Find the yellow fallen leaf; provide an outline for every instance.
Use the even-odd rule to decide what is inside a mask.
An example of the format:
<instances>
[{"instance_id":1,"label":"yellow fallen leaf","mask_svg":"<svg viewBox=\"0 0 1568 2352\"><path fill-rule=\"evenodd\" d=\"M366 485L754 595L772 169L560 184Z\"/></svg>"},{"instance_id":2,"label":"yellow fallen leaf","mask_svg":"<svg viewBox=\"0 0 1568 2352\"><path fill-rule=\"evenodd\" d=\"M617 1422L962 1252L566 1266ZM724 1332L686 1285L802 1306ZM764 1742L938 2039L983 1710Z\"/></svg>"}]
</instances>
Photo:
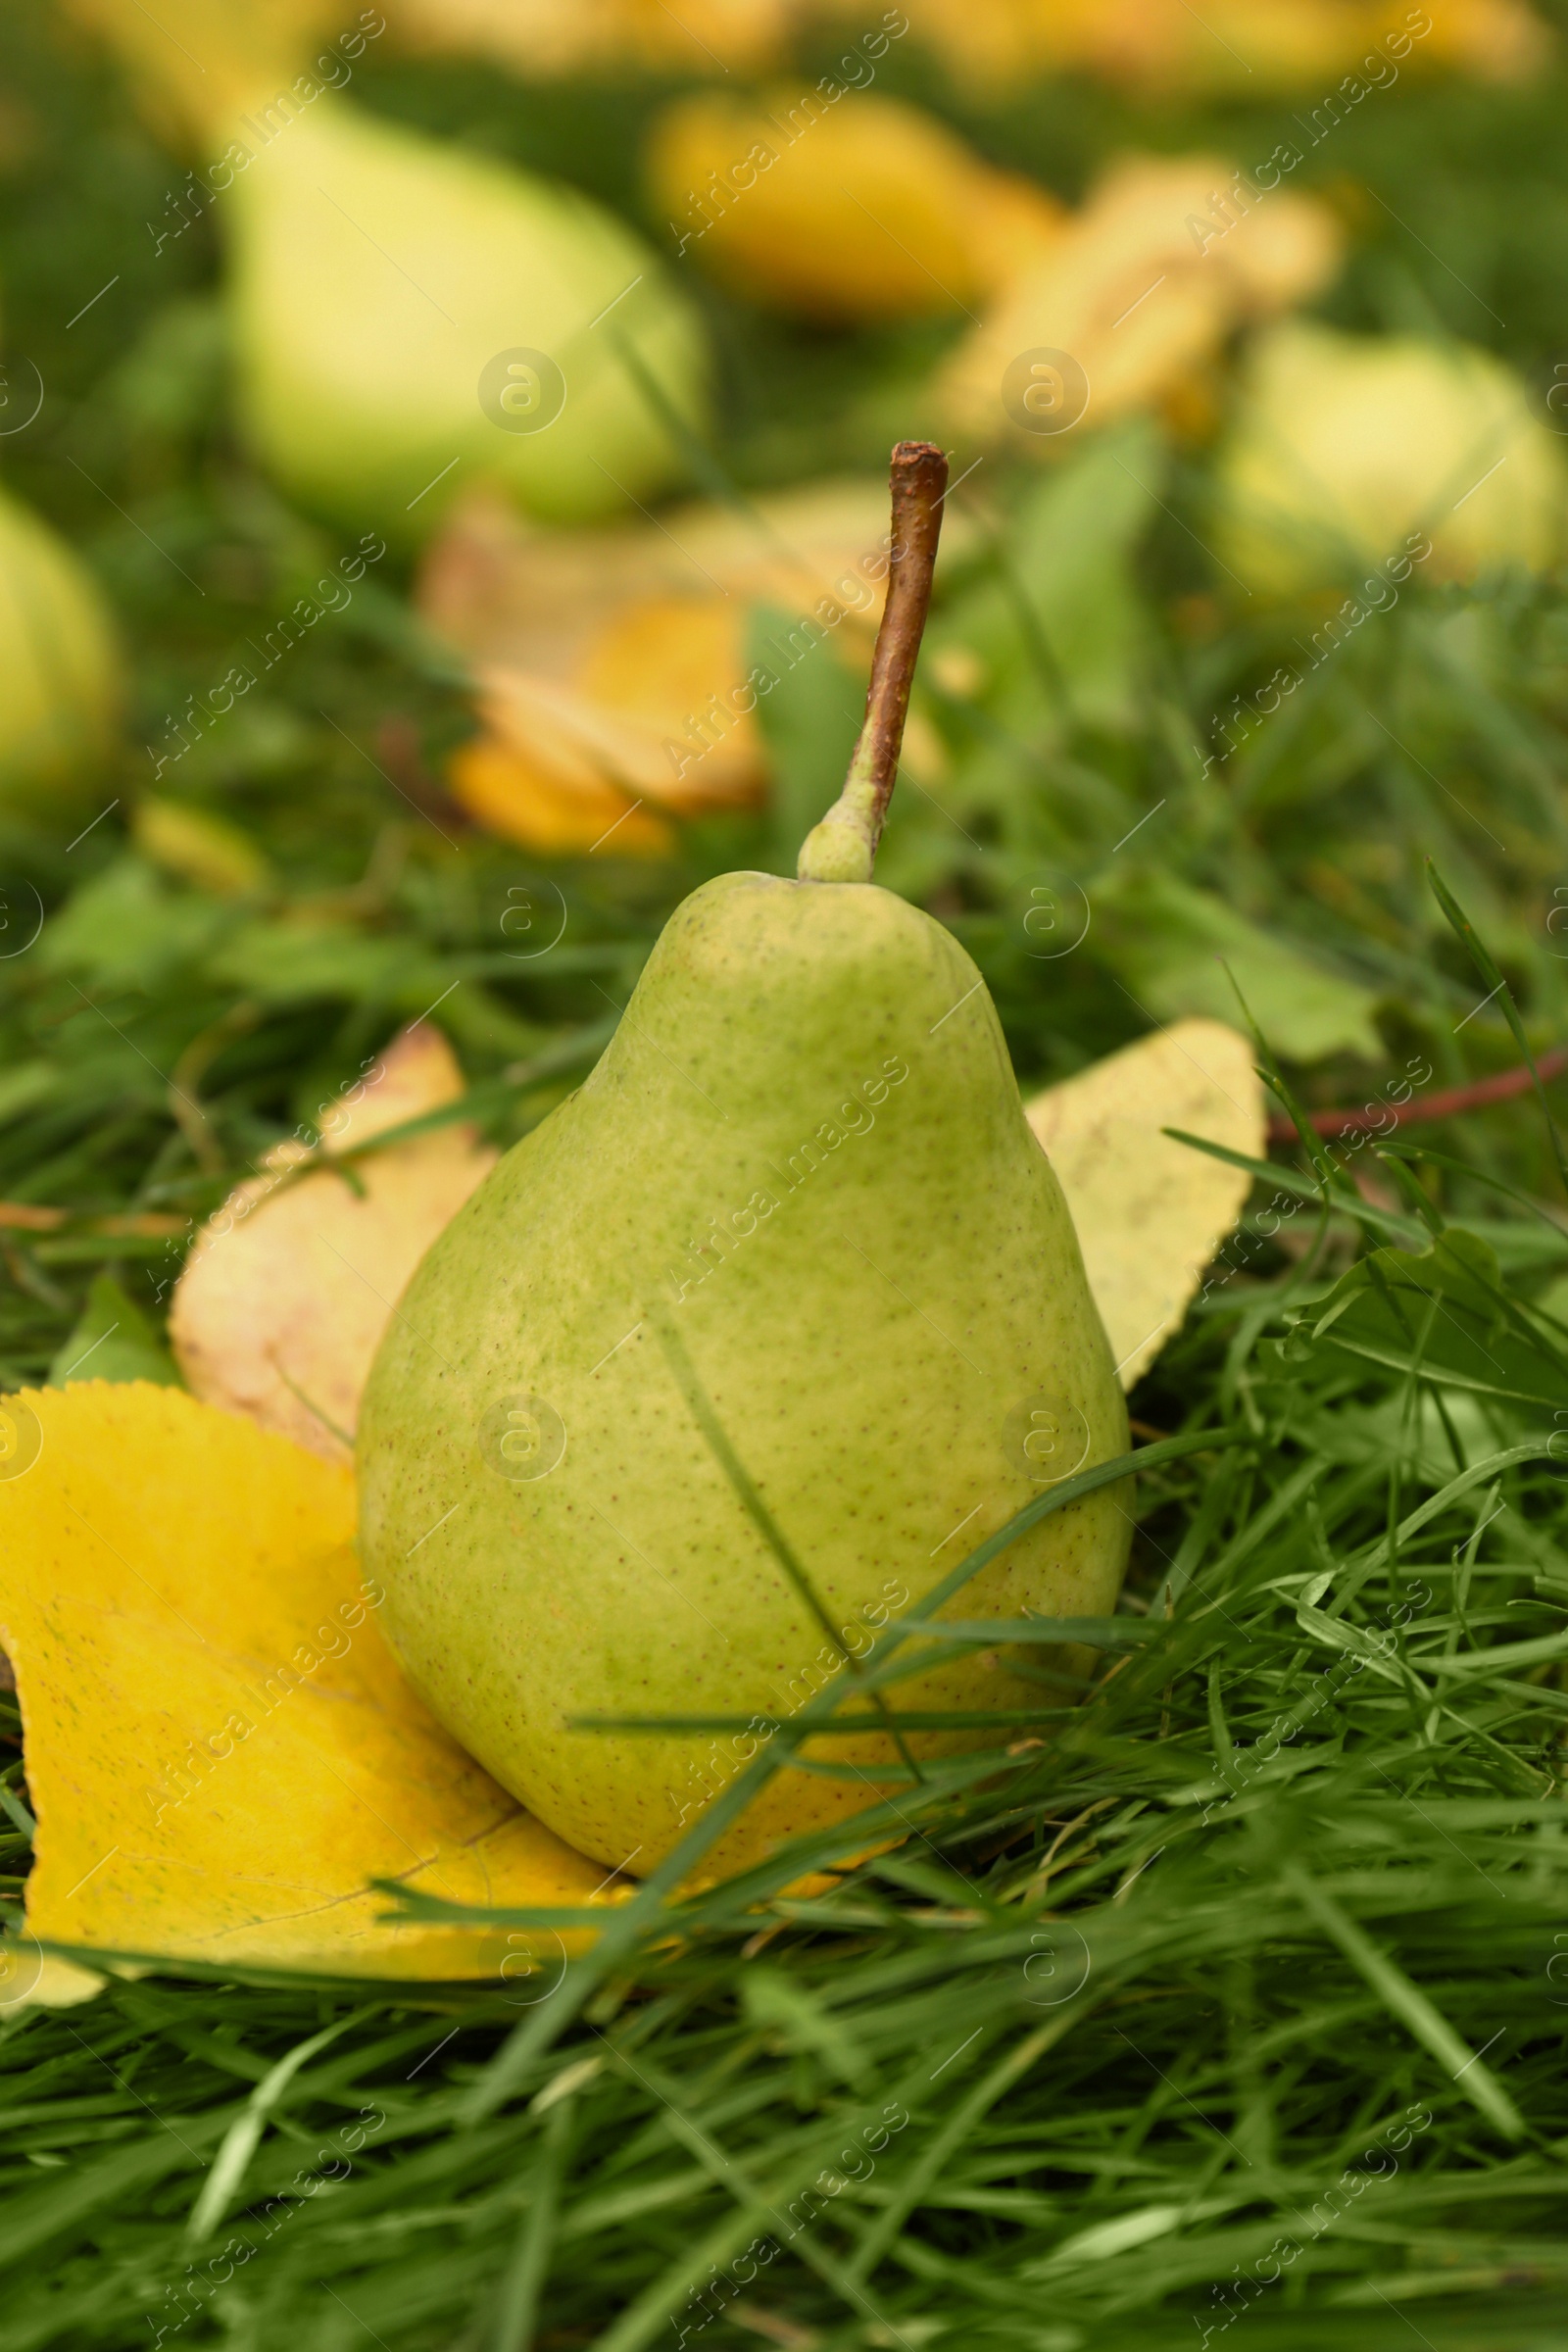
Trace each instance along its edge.
<instances>
[{"instance_id":1,"label":"yellow fallen leaf","mask_svg":"<svg viewBox=\"0 0 1568 2352\"><path fill-rule=\"evenodd\" d=\"M961 308L1055 239L1066 211L1031 182L992 171L949 126L912 104L858 91L845 105L819 87L776 87L760 99L706 92L673 102L655 124L647 157L651 199L683 255L689 252L722 282L752 300L831 322L942 315Z\"/></svg>"},{"instance_id":2,"label":"yellow fallen leaf","mask_svg":"<svg viewBox=\"0 0 1568 2352\"><path fill-rule=\"evenodd\" d=\"M455 1979L505 1976L523 1999L546 1994L561 1957L559 1938L540 1931L533 1952L508 1933L388 1923L374 1878L473 1904L570 1906L590 1898L605 1877L518 1807L436 1723L400 1672L378 1629L379 1590L362 1585L353 1548L356 1498L350 1474L243 1420L153 1384L89 1383L6 1397L0 1409L24 1443L7 1456L29 1466L0 1482L0 1640L16 1665L36 1835L24 1932L80 1963L108 1953L391 1978Z\"/></svg>"},{"instance_id":3,"label":"yellow fallen leaf","mask_svg":"<svg viewBox=\"0 0 1568 2352\"><path fill-rule=\"evenodd\" d=\"M359 1165L360 1197L344 1176L320 1167L284 1187L280 1180L311 1154L300 1141L276 1148L264 1174L238 1187L200 1234L174 1292L169 1329L176 1359L193 1395L280 1433L331 1461L347 1461L363 1388L387 1319L424 1251L494 1164L496 1155L466 1123L454 1123L372 1155ZM320 1118L325 1148L337 1152L455 1100L465 1091L463 1077L440 1032L420 1023L396 1040Z\"/></svg>"},{"instance_id":4,"label":"yellow fallen leaf","mask_svg":"<svg viewBox=\"0 0 1568 2352\"><path fill-rule=\"evenodd\" d=\"M1010 97L1019 81L1075 69L1160 93L1183 89L1309 90L1319 82L1325 95L1390 35L1406 42L1397 69L1422 74L1453 67L1486 80L1517 81L1539 69L1551 54L1550 33L1524 0L1426 0L1426 32L1409 37L1413 11L1401 0L1208 0L1197 11L1184 0L905 0L913 38L936 50L944 66L972 96Z\"/></svg>"},{"instance_id":5,"label":"yellow fallen leaf","mask_svg":"<svg viewBox=\"0 0 1568 2352\"><path fill-rule=\"evenodd\" d=\"M101 1974L43 1951L32 1937L0 1939L0 2020L31 2006L53 2008L73 2007L93 1999L109 1981Z\"/></svg>"},{"instance_id":6,"label":"yellow fallen leaf","mask_svg":"<svg viewBox=\"0 0 1568 2352\"><path fill-rule=\"evenodd\" d=\"M516 750L499 727L458 748L449 761L446 780L454 799L489 832L548 856L563 857L591 852L613 837L615 856L665 857L674 854L674 830L601 777L586 772L568 782L531 758L527 749Z\"/></svg>"},{"instance_id":7,"label":"yellow fallen leaf","mask_svg":"<svg viewBox=\"0 0 1568 2352\"><path fill-rule=\"evenodd\" d=\"M801 617L780 634L774 675L812 653L864 676L887 576L885 485L855 480L820 483L759 503L750 513L698 504L642 525L557 532L530 527L513 510L481 495L465 504L429 549L417 599L423 620L471 663L481 733L452 758L451 789L481 823L541 852L589 851L621 816L616 848L657 855L671 845L660 815L754 802L766 786L766 762L752 710L768 674L748 673L748 613L759 603ZM954 514L944 530L945 551L962 550L966 525Z\"/></svg>"},{"instance_id":8,"label":"yellow fallen leaf","mask_svg":"<svg viewBox=\"0 0 1568 2352\"><path fill-rule=\"evenodd\" d=\"M1160 1130L1176 1127L1253 1157L1265 1155L1264 1095L1247 1039L1221 1022L1190 1017L1152 1034L1037 1097L1025 1112L1062 1186L1079 1237L1090 1286L1107 1332L1124 1389L1131 1389L1180 1324L1200 1279L1241 1212L1252 1181L1247 1174L1166 1137Z\"/></svg>"},{"instance_id":9,"label":"yellow fallen leaf","mask_svg":"<svg viewBox=\"0 0 1568 2352\"><path fill-rule=\"evenodd\" d=\"M629 67L703 74L714 70L754 70L772 61L801 10L799 0L685 0L673 11L661 0L392 0L385 12L395 38L414 49L492 56L527 80L608 72L622 75Z\"/></svg>"},{"instance_id":10,"label":"yellow fallen leaf","mask_svg":"<svg viewBox=\"0 0 1568 2352\"><path fill-rule=\"evenodd\" d=\"M885 571L868 568L886 546L888 494L885 478L869 475L826 479L754 501L745 511L701 501L670 508L655 521L556 530L533 523L507 502L478 490L457 505L421 560L416 595L421 619L461 651L482 662L503 663L563 681L575 677L610 624L633 608L673 599L769 601L806 612L825 594L852 601L857 571L867 584L862 603L878 607ZM876 612L863 614L874 630Z\"/></svg>"},{"instance_id":11,"label":"yellow fallen leaf","mask_svg":"<svg viewBox=\"0 0 1568 2352\"><path fill-rule=\"evenodd\" d=\"M956 425L1027 454L1046 457L1063 448L1062 430L1037 430L1008 391L1009 371L1032 352L1065 353L1083 374L1064 427L1081 418L1086 429L1184 392L1239 321L1288 309L1321 287L1337 267L1341 239L1334 218L1319 201L1279 187L1242 205L1229 202L1232 168L1213 156L1125 160L1108 172L1052 249L1010 280L993 309L960 344L939 375L939 395Z\"/></svg>"},{"instance_id":12,"label":"yellow fallen leaf","mask_svg":"<svg viewBox=\"0 0 1568 2352\"><path fill-rule=\"evenodd\" d=\"M760 773L760 742L749 710L732 709L706 746L694 740L686 749L703 757L702 780L681 791L683 778L668 747L685 740L691 719L712 699L734 691L744 679L745 608L694 597L647 600L607 617L568 686L523 669L492 665L479 671L479 711L493 736L563 783L586 793L611 781L623 793L687 809L750 800Z\"/></svg>"},{"instance_id":13,"label":"yellow fallen leaf","mask_svg":"<svg viewBox=\"0 0 1568 2352\"><path fill-rule=\"evenodd\" d=\"M1069 208L1031 178L1019 173L989 171L969 222L976 287L987 292L1000 290L1045 258L1057 245L1073 220Z\"/></svg>"}]
</instances>

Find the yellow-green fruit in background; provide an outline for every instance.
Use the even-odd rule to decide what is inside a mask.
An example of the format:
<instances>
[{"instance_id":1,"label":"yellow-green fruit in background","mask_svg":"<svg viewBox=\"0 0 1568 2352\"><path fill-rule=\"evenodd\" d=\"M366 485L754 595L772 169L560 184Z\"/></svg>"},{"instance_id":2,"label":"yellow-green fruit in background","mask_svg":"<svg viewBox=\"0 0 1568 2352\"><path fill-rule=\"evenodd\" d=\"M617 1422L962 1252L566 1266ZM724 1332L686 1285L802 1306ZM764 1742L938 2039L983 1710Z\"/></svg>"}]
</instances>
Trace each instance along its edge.
<instances>
[{"instance_id":1,"label":"yellow-green fruit in background","mask_svg":"<svg viewBox=\"0 0 1568 2352\"><path fill-rule=\"evenodd\" d=\"M1217 463L1217 546L1221 561L1252 589L1285 595L1336 585L1356 570L1404 557L1414 535L1431 540L1424 576L1467 579L1493 564L1546 568L1562 550L1568 504L1568 456L1552 432L1532 415L1524 387L1502 363L1475 348L1403 338L1359 338L1294 321L1261 336L1251 353L1236 423Z\"/></svg>"},{"instance_id":2,"label":"yellow-green fruit in background","mask_svg":"<svg viewBox=\"0 0 1568 2352\"><path fill-rule=\"evenodd\" d=\"M63 807L70 810L103 770L115 741L121 699L121 668L113 627L97 585L65 542L28 509L0 492L0 811L46 820Z\"/></svg>"},{"instance_id":3,"label":"yellow-green fruit in background","mask_svg":"<svg viewBox=\"0 0 1568 2352\"><path fill-rule=\"evenodd\" d=\"M875 884L736 872L705 885L666 925L608 1051L587 1082L507 1156L435 1243L389 1322L365 1399L359 1437L364 1565L387 1590L383 1623L417 1690L469 1751L558 1834L607 1865L646 1874L783 1720L830 1686L848 1690L852 1655L1051 1483L1126 1451L1126 1407L1060 1186L1026 1122L996 1010L973 961L940 923ZM1013 1543L950 1603L949 1615L997 1620L1104 1614L1115 1604L1132 1530L1123 1493L1111 1486L1077 1499ZM901 1784L889 1740L860 1732L812 1749L856 1768L836 1779L784 1769L705 1857L705 1871L741 1867L788 1836L856 1814ZM893 1694L898 1707L995 1710L1039 1704L1041 1690L974 1647L947 1652ZM814 1589L819 1617L791 1583L714 1456L678 1360L683 1356ZM571 1719L590 1714L765 1718L735 1737L576 1731ZM915 1750L980 1743L987 1734L914 1732Z\"/></svg>"},{"instance_id":4,"label":"yellow-green fruit in background","mask_svg":"<svg viewBox=\"0 0 1568 2352\"><path fill-rule=\"evenodd\" d=\"M669 414L695 424L705 412L706 353L699 320L643 243L619 220L575 191L371 120L332 95L273 123L276 108L242 117L215 173L231 235L231 305L242 419L261 460L292 493L322 512L408 541L425 536L454 496L482 478L501 482L533 514L568 521L612 513L675 479L682 465Z\"/></svg>"}]
</instances>

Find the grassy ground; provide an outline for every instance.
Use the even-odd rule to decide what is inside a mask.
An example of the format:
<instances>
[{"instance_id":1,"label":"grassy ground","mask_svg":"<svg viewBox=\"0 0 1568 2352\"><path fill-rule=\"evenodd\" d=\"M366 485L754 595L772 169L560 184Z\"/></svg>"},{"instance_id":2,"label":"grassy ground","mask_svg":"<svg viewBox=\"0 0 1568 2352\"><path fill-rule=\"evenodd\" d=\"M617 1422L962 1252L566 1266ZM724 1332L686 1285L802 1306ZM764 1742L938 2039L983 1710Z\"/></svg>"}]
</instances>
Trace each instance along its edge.
<instances>
[{"instance_id":1,"label":"grassy ground","mask_svg":"<svg viewBox=\"0 0 1568 2352\"><path fill-rule=\"evenodd\" d=\"M1564 1197L1541 1108L1528 1100L1420 1130L1436 1155L1354 1192L1345 1146L1288 1201L1267 1186L1198 1310L1132 1404L1151 1444L1129 1595L1087 1697L1050 1681L1002 1747L896 1799L903 1844L812 1900L786 1893L813 1852L687 1903L681 1932L486 1997L155 1978L0 2030L0 2236L7 2352L182 2342L233 2352L518 2352L524 2346L983 2344L1056 2352L1202 2344L1545 2352L1568 2331L1567 1913L1560 1772L1568 1590ZM897 808L884 873L948 919L986 971L1025 1080L1060 1074L1147 1028L1226 953L1301 1090L1321 1103L1462 1082L1518 1060L1503 1003L1443 916L1422 863L1432 856L1493 947L1538 1049L1561 1034L1568 611L1559 583L1412 590L1213 767L1226 719L1312 616L1253 619L1224 604L1204 556L1204 453L1134 432L1084 456L1079 498L1007 482L969 493L970 551L936 620L933 651L983 650L1002 687L928 692L939 789ZM55 1233L4 1238L0 1377L46 1376L103 1271L156 1323L185 1226L388 1034L437 999L496 1136L522 1134L579 1078L670 906L710 871L782 859L844 734L845 683L808 673L774 728L788 813L693 829L675 862L540 865L464 829L432 778L466 720L453 690L421 668L392 566L177 771L173 797L239 829L257 862L237 897L151 850L129 819L150 764L133 749L88 836L11 826L3 872L47 910L36 946L0 965L0 1195L73 1212ZM82 547L112 594L135 657L131 744L145 743L337 547L252 472L224 425L222 347L205 227L157 257L144 230L176 175L103 71L44 19L0 26L6 341L44 374L44 415L5 449L8 478ZM1357 221L1358 251L1331 312L1363 328L1435 323L1501 349L1543 388L1557 358L1568 238L1560 76L1521 93L1403 88L1362 111L1315 168ZM809 337L710 297L726 374L719 465L748 487L886 457L933 336ZM483 74L374 63L364 88L382 108L558 169L631 210L641 90L527 98ZM1070 193L1123 142L1269 152L1273 112L1139 115L1100 92L1065 90L971 127ZM532 966L507 954L508 893L556 889L568 909L561 949ZM1073 955L1043 961L1028 916L1081 895L1095 918ZM1369 1250L1420 1247L1446 1218L1479 1241L1441 1243L1410 1279ZM21 1893L26 1832L0 1830L0 1899ZM109 1242L89 1220L129 1209L169 1228ZM1290 1056L1309 998L1339 1042ZM116 271L121 283L70 331L69 313Z\"/></svg>"}]
</instances>

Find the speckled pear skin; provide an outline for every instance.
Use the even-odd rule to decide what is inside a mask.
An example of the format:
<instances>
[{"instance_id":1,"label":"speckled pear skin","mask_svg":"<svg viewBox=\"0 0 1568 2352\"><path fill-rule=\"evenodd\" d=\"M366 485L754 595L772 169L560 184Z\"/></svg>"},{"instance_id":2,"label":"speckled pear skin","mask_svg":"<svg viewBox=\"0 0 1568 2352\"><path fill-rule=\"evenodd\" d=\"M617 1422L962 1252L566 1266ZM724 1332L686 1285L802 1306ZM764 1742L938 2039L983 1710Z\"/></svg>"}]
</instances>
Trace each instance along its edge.
<instances>
[{"instance_id":1,"label":"speckled pear skin","mask_svg":"<svg viewBox=\"0 0 1568 2352\"><path fill-rule=\"evenodd\" d=\"M1027 1125L995 1010L973 962L942 926L884 889L735 873L702 887L670 918L605 1055L583 1087L505 1158L431 1248L389 1325L365 1399L359 1442L364 1567L386 1586L385 1626L413 1680L446 1727L554 1831L607 1865L645 1874L758 1747L757 1737L603 1735L566 1729L580 1714L790 1714L845 1668L746 1514L703 1436L657 1333L661 1314L677 1334L731 1441L853 1651L1040 1491L1021 1448L1019 1417L1042 1393L1077 1409L1084 1466L1126 1450L1126 1410L1059 1186ZM1131 1536L1124 1490L1112 1487L1054 1514L967 1585L953 1615L1102 1614L1114 1606ZM740 1867L786 1837L876 1802L889 1743L869 1735L816 1749L865 1767L847 1781L785 1770L706 1859L705 1872ZM898 1689L905 1707L1025 1705L1055 1696L971 1651ZM544 1399L501 1457L509 1397Z\"/></svg>"}]
</instances>

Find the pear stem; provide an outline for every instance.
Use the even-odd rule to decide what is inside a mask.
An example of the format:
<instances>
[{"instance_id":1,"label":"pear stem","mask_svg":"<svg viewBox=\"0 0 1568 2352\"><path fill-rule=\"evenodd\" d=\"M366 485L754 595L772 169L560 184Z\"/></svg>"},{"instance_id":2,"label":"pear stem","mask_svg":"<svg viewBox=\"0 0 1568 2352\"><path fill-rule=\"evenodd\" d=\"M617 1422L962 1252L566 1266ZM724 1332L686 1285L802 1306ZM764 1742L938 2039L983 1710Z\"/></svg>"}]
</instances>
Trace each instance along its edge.
<instances>
[{"instance_id":1,"label":"pear stem","mask_svg":"<svg viewBox=\"0 0 1568 2352\"><path fill-rule=\"evenodd\" d=\"M893 449L891 465L892 525L889 584L874 653L864 719L840 799L805 840L798 862L798 877L804 881L869 882L897 773L911 685L927 615L948 477L947 460L939 448L927 442L902 442Z\"/></svg>"}]
</instances>

